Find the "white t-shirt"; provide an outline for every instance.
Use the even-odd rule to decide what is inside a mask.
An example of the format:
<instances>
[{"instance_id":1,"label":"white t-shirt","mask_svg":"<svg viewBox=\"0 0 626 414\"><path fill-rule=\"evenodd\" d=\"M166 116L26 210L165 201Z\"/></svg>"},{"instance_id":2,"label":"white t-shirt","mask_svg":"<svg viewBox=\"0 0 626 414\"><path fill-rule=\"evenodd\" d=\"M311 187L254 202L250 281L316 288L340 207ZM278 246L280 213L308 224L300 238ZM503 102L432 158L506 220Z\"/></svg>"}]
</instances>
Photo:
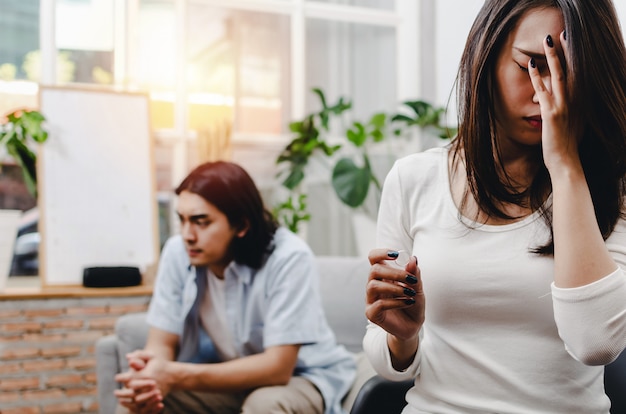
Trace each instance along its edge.
<instances>
[{"instance_id":1,"label":"white t-shirt","mask_svg":"<svg viewBox=\"0 0 626 414\"><path fill-rule=\"evenodd\" d=\"M621 268L597 282L576 289L558 289L553 284L553 258L531 254L529 250L548 241L549 231L539 215L534 214L516 223L501 226L485 225L469 227L461 222L450 191L447 163L447 148L438 148L399 159L386 178L378 220L377 247L409 250L418 258L426 301L425 317L418 354L412 366L402 372L395 371L391 365L385 331L370 322L364 341L364 348L375 369L385 377L393 379L416 378L415 385L407 394L408 406L403 413L461 413L465 414L506 413L608 413L610 403L603 389L603 366L587 366L576 359L592 359L597 350L608 349L617 356L626 344L626 280L622 269L626 268L626 224L621 220L606 244Z\"/></svg>"},{"instance_id":2,"label":"white t-shirt","mask_svg":"<svg viewBox=\"0 0 626 414\"><path fill-rule=\"evenodd\" d=\"M222 361L226 361L234 359L238 357L233 337L230 331L229 325L227 321L225 295L225 280L217 277L207 268L207 288L206 293L201 305L200 317L204 328L211 339Z\"/></svg>"}]
</instances>

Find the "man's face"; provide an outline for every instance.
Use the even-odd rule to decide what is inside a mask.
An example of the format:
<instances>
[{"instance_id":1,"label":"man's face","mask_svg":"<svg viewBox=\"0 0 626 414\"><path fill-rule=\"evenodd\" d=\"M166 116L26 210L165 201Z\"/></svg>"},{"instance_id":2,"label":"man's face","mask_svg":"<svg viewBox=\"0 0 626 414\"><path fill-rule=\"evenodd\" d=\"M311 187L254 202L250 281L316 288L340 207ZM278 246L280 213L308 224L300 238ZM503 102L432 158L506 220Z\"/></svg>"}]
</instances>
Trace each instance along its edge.
<instances>
[{"instance_id":1,"label":"man's face","mask_svg":"<svg viewBox=\"0 0 626 414\"><path fill-rule=\"evenodd\" d=\"M178 198L177 213L179 217L181 228L181 234L185 242L191 265L198 266L208 266L219 278L223 277L223 271L233 258L229 249L233 238L245 235L246 230L237 230L231 226L225 214L199 195L188 191L183 191Z\"/></svg>"}]
</instances>

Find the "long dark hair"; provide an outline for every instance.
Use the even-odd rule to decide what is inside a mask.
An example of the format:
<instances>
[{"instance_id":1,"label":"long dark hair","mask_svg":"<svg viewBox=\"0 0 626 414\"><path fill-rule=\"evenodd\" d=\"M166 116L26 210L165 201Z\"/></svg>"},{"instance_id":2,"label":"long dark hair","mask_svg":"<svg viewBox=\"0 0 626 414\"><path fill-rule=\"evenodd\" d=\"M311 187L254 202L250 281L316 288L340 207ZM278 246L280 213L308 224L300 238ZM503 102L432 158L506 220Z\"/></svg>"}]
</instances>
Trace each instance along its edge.
<instances>
[{"instance_id":1,"label":"long dark hair","mask_svg":"<svg viewBox=\"0 0 626 414\"><path fill-rule=\"evenodd\" d=\"M626 51L618 19L611 0L486 0L472 27L462 56L457 79L459 111L459 132L452 146L454 165L458 165L460 151L464 151L469 193L465 193L464 200L471 194L478 204L480 210L492 217L511 219L501 208L501 203L511 203L541 212L548 226L552 229L551 207L543 204L551 186L549 174L542 161L529 188L521 193L510 186L511 179L500 169L500 150L496 139L495 118L495 80L496 63L504 43L523 15L531 9L551 7L560 10L563 15L568 48L567 82L570 118L575 120L582 134L578 150L593 201L597 221L604 239L610 235L618 219L624 215L623 204L626 187ZM553 254L553 238L535 250L538 254ZM542 155L539 145L536 149L538 160ZM462 201L461 212L467 204Z\"/></svg>"},{"instance_id":2,"label":"long dark hair","mask_svg":"<svg viewBox=\"0 0 626 414\"><path fill-rule=\"evenodd\" d=\"M252 179L244 169L235 163L222 161L204 163L192 170L189 174L175 190L177 195L184 191L189 191L202 197L227 216L230 226L239 230L248 226L246 234L242 238L235 237L230 248L235 262L257 269L261 267L267 254L273 250L273 236L278 226L272 214L265 208L260 194Z\"/></svg>"}]
</instances>

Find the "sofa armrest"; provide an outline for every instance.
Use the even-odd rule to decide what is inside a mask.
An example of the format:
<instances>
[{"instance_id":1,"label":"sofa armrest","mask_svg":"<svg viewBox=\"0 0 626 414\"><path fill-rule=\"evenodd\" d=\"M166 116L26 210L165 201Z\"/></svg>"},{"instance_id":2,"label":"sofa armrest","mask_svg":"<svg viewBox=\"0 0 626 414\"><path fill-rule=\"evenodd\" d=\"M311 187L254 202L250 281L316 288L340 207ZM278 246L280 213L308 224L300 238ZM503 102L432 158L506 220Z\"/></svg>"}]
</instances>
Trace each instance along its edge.
<instances>
[{"instance_id":1,"label":"sofa armrest","mask_svg":"<svg viewBox=\"0 0 626 414\"><path fill-rule=\"evenodd\" d=\"M126 354L136 350L141 349L145 346L148 334L149 327L146 321L146 312L140 312L123 315L118 319L115 326L115 332L118 339L118 345L119 367L122 372L128 370L128 363L126 359Z\"/></svg>"},{"instance_id":2,"label":"sofa armrest","mask_svg":"<svg viewBox=\"0 0 626 414\"><path fill-rule=\"evenodd\" d=\"M626 351L623 351L614 362L605 366L604 377L605 391L611 402L610 414L626 413Z\"/></svg>"},{"instance_id":3,"label":"sofa armrest","mask_svg":"<svg viewBox=\"0 0 626 414\"><path fill-rule=\"evenodd\" d=\"M95 347L96 365L97 393L100 414L113 414L116 408L117 400L114 395L114 391L117 387L114 377L120 370L119 363L118 346L118 339L116 335L109 335L99 339L96 343Z\"/></svg>"},{"instance_id":4,"label":"sofa armrest","mask_svg":"<svg viewBox=\"0 0 626 414\"><path fill-rule=\"evenodd\" d=\"M149 327L146 322L146 312L123 315L117 319L115 327L115 334L103 337L98 340L95 347L96 364L97 391L100 414L114 414L117 404L117 400L112 392L120 386L114 380L115 375L128 369L126 354L132 351L143 348L146 342Z\"/></svg>"},{"instance_id":5,"label":"sofa armrest","mask_svg":"<svg viewBox=\"0 0 626 414\"><path fill-rule=\"evenodd\" d=\"M385 379L378 375L375 375L365 382L360 389L350 412L350 414L376 414L380 413L393 414L399 414L406 405L406 401L405 396L407 392L413 385L413 380L395 382Z\"/></svg>"}]
</instances>

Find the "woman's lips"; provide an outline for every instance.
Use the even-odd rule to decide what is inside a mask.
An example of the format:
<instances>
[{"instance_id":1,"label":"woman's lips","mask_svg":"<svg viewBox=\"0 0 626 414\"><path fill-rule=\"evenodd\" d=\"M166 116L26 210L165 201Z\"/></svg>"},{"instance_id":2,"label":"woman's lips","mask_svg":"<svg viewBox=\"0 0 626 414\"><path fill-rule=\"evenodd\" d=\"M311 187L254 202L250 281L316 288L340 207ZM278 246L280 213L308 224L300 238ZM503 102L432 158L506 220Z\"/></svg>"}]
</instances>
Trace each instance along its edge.
<instances>
[{"instance_id":1,"label":"woman's lips","mask_svg":"<svg viewBox=\"0 0 626 414\"><path fill-rule=\"evenodd\" d=\"M542 125L542 120L540 116L535 116L531 117L525 117L524 119L529 123L531 127L537 129L541 129Z\"/></svg>"}]
</instances>

